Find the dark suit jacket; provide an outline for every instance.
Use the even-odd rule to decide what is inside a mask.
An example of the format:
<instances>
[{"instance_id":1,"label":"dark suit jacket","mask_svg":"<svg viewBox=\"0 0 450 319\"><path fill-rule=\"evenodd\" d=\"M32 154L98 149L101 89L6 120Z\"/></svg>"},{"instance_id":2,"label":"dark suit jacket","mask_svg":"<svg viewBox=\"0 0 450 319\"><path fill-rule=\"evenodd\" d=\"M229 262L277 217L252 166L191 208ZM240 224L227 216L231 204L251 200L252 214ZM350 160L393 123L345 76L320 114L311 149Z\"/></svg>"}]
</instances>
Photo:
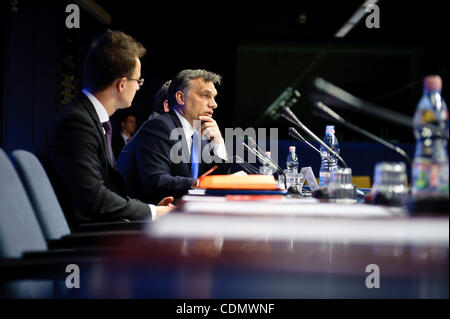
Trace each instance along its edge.
<instances>
[{"instance_id":1,"label":"dark suit jacket","mask_svg":"<svg viewBox=\"0 0 450 319\"><path fill-rule=\"evenodd\" d=\"M102 221L111 221L123 219L135 220L149 218L150 210L147 204L126 196L123 178L110 161L108 154L105 135L97 114L92 104L85 95L81 94L78 100L66 106L56 114L56 119L44 135L39 148L38 155L49 176L64 212L70 224L75 225L81 222Z\"/></svg>"},{"instance_id":2,"label":"dark suit jacket","mask_svg":"<svg viewBox=\"0 0 450 319\"><path fill-rule=\"evenodd\" d=\"M125 145L125 141L124 141L122 136L119 131L119 133L113 135L112 142L112 148L116 161L120 153Z\"/></svg>"},{"instance_id":3,"label":"dark suit jacket","mask_svg":"<svg viewBox=\"0 0 450 319\"><path fill-rule=\"evenodd\" d=\"M180 197L186 193L194 181L192 177L188 146L183 132L181 123L174 111L170 111L155 118L146 121L122 151L117 162L117 167L125 180L127 193L131 196L147 202L155 203L167 196ZM202 162L199 166L199 176L218 163L220 168L213 173L218 174L224 174L228 172L229 164L217 157L210 154L209 163ZM171 150L177 150L180 157L184 156L182 162L174 163L170 157ZM172 132L177 133L174 140L170 138ZM202 140L202 149L209 142Z\"/></svg>"}]
</instances>

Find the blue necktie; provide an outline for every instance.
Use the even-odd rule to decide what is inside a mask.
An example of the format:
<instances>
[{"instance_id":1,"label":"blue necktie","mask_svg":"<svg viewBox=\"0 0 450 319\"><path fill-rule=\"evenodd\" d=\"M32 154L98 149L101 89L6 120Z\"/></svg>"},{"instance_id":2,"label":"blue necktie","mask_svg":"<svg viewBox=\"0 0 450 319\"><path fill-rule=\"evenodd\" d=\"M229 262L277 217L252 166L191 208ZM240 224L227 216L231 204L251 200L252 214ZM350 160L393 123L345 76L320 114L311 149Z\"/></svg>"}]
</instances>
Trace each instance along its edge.
<instances>
[{"instance_id":1,"label":"blue necktie","mask_svg":"<svg viewBox=\"0 0 450 319\"><path fill-rule=\"evenodd\" d=\"M199 165L200 145L200 139L199 139L197 131L194 131L193 135L192 136L191 157L191 163L192 177L195 179L199 178L198 177Z\"/></svg>"}]
</instances>

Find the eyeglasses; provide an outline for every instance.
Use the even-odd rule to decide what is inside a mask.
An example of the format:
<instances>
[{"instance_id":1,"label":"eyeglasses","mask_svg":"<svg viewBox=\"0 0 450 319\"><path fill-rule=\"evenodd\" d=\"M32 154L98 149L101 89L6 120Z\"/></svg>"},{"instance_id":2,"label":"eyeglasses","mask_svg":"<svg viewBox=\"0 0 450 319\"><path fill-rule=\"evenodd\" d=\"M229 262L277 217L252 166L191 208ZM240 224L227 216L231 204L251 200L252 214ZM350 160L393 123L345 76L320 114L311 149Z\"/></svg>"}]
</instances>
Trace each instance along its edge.
<instances>
[{"instance_id":1,"label":"eyeglasses","mask_svg":"<svg viewBox=\"0 0 450 319\"><path fill-rule=\"evenodd\" d=\"M143 78L137 79L129 78L127 77L128 80L132 80L137 81L138 85L141 86L144 84L144 80Z\"/></svg>"}]
</instances>

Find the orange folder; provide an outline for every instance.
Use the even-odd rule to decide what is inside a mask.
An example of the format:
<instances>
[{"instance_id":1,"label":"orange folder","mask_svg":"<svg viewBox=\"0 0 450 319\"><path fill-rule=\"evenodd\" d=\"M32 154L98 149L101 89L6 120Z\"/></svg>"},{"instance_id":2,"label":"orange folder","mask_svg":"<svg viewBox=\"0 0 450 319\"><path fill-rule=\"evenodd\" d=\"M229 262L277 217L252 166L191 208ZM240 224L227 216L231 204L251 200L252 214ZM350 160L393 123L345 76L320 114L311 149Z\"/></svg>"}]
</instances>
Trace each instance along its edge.
<instances>
[{"instance_id":1,"label":"orange folder","mask_svg":"<svg viewBox=\"0 0 450 319\"><path fill-rule=\"evenodd\" d=\"M202 188L211 189L236 189L259 190L275 190L279 189L276 182L275 178L271 175L255 175L250 175L245 176L227 175L210 175L199 178L199 182L198 187Z\"/></svg>"},{"instance_id":2,"label":"orange folder","mask_svg":"<svg viewBox=\"0 0 450 319\"><path fill-rule=\"evenodd\" d=\"M229 201L259 201L276 200L280 200L286 197L284 196L286 195L226 195L226 200Z\"/></svg>"}]
</instances>

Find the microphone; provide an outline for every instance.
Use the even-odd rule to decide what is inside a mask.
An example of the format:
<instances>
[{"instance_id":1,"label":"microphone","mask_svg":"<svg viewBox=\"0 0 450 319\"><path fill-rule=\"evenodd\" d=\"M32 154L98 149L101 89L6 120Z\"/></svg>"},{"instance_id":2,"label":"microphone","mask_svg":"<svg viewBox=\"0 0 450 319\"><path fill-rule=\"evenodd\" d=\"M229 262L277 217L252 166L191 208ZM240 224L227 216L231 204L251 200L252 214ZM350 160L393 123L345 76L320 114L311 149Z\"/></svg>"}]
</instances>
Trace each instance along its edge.
<instances>
[{"instance_id":1,"label":"microphone","mask_svg":"<svg viewBox=\"0 0 450 319\"><path fill-rule=\"evenodd\" d=\"M296 139L308 145L320 154L321 154L320 150L319 150L311 144L304 138L302 137L294 127L289 127L288 131L289 135L295 139Z\"/></svg>"},{"instance_id":2,"label":"microphone","mask_svg":"<svg viewBox=\"0 0 450 319\"><path fill-rule=\"evenodd\" d=\"M243 138L247 145L254 149L258 152L263 156L264 156L264 150L262 150L256 142L251 136L245 135Z\"/></svg>"},{"instance_id":3,"label":"microphone","mask_svg":"<svg viewBox=\"0 0 450 319\"><path fill-rule=\"evenodd\" d=\"M371 139L381 144L390 149L395 151L401 155L406 159L409 164L411 164L411 160L407 153L399 147L394 145L375 135L365 130L354 125L343 118L323 103L319 101L313 104L319 110L326 114L332 119L346 127L366 136Z\"/></svg>"},{"instance_id":4,"label":"microphone","mask_svg":"<svg viewBox=\"0 0 450 319\"><path fill-rule=\"evenodd\" d=\"M298 99L301 95L298 90L294 89L293 87L289 86L284 90L276 100L272 103L261 117L256 121L259 122L263 118L267 116L274 120L276 120L280 117L279 113L279 109L284 106L291 107L298 102Z\"/></svg>"},{"instance_id":5,"label":"microphone","mask_svg":"<svg viewBox=\"0 0 450 319\"><path fill-rule=\"evenodd\" d=\"M335 106L349 109L355 111L362 112L374 117L380 118L398 125L402 125L412 129L415 129L413 118L388 109L383 108L372 103L364 101L321 78L316 78L313 82L313 88L322 94L311 94L311 98L318 100L322 100L325 102L329 102ZM442 138L449 139L449 134L446 130L434 125L427 123L420 125L429 129L433 132L432 133Z\"/></svg>"},{"instance_id":6,"label":"microphone","mask_svg":"<svg viewBox=\"0 0 450 319\"><path fill-rule=\"evenodd\" d=\"M265 156L260 153L254 146L252 147L248 146L245 142L242 142L242 145L249 151L257 157L262 163L266 164L276 171L280 174L281 172L282 176L283 174L285 187L287 190L287 179L285 174L278 165L277 165L271 160L270 160Z\"/></svg>"},{"instance_id":7,"label":"microphone","mask_svg":"<svg viewBox=\"0 0 450 319\"><path fill-rule=\"evenodd\" d=\"M258 174L259 172L254 166L248 163L237 155L234 155L235 160L236 158L236 163L240 165L241 166L252 174Z\"/></svg>"},{"instance_id":8,"label":"microphone","mask_svg":"<svg viewBox=\"0 0 450 319\"><path fill-rule=\"evenodd\" d=\"M278 165L277 163L276 163L271 159L265 156L264 157L264 152L255 141L251 136L246 135L245 137L244 135L244 139L248 144L251 147L256 151L262 156L272 163L275 168L276 166L276 170L282 172L282 170Z\"/></svg>"},{"instance_id":9,"label":"microphone","mask_svg":"<svg viewBox=\"0 0 450 319\"><path fill-rule=\"evenodd\" d=\"M281 116L285 118L287 120L299 127L315 140L319 143L331 153L339 159L346 169L348 167L347 165L341 156L334 151L325 143L319 138L302 123L300 121L290 109L286 107L282 107L284 108L281 108Z\"/></svg>"}]
</instances>

